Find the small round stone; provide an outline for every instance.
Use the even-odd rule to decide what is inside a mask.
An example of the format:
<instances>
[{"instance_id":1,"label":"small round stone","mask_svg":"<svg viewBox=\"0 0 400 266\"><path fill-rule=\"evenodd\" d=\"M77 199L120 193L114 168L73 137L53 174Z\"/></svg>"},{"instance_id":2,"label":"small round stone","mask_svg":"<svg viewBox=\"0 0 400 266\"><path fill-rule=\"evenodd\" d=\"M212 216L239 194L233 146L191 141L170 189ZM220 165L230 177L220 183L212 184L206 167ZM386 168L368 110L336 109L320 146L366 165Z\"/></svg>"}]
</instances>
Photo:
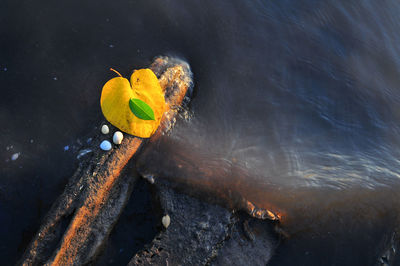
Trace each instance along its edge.
<instances>
[{"instance_id":1,"label":"small round stone","mask_svg":"<svg viewBox=\"0 0 400 266\"><path fill-rule=\"evenodd\" d=\"M111 150L112 146L110 142L107 140L105 140L101 142L100 147L102 150L107 151Z\"/></svg>"},{"instance_id":2,"label":"small round stone","mask_svg":"<svg viewBox=\"0 0 400 266\"><path fill-rule=\"evenodd\" d=\"M103 125L101 128L101 132L104 134L108 134L109 132L109 127L107 125Z\"/></svg>"},{"instance_id":3,"label":"small round stone","mask_svg":"<svg viewBox=\"0 0 400 266\"><path fill-rule=\"evenodd\" d=\"M13 161L17 160L20 154L21 153L15 153L11 156L11 160Z\"/></svg>"},{"instance_id":4,"label":"small round stone","mask_svg":"<svg viewBox=\"0 0 400 266\"><path fill-rule=\"evenodd\" d=\"M168 227L170 224L170 217L168 214L162 217L162 223L165 228L169 228Z\"/></svg>"},{"instance_id":5,"label":"small round stone","mask_svg":"<svg viewBox=\"0 0 400 266\"><path fill-rule=\"evenodd\" d=\"M113 142L116 144L121 144L123 139L123 136L122 132L118 131L116 131L113 136Z\"/></svg>"}]
</instances>

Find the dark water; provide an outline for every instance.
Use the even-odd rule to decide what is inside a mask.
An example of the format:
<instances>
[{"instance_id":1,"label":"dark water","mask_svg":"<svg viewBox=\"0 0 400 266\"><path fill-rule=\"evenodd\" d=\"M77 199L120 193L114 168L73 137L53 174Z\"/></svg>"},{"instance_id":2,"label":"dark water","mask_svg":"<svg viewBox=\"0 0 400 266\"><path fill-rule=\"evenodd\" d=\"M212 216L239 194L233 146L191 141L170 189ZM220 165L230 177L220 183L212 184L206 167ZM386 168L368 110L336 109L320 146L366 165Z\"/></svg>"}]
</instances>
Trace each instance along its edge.
<instances>
[{"instance_id":1,"label":"dark water","mask_svg":"<svg viewBox=\"0 0 400 266\"><path fill-rule=\"evenodd\" d=\"M5 263L13 264L23 251L40 221L76 166L76 152L101 116L98 102L102 85L114 75L107 70L111 66L127 76L134 68L146 67L155 55L170 54L180 56L189 62L195 77L195 96L190 106L191 120L179 120L171 135L164 136L142 164L144 171L191 185L205 185L220 193L230 191L262 207L271 208L283 214L283 225L292 237L279 248L272 264L333 265L373 265L390 238L398 221L400 176L399 146L400 103L400 3L396 1L111 1L86 2L82 1L54 2L10 1L0 3L0 81L2 94L0 98L0 151L0 256ZM21 153L16 161L10 161L13 153Z\"/></svg>"}]
</instances>

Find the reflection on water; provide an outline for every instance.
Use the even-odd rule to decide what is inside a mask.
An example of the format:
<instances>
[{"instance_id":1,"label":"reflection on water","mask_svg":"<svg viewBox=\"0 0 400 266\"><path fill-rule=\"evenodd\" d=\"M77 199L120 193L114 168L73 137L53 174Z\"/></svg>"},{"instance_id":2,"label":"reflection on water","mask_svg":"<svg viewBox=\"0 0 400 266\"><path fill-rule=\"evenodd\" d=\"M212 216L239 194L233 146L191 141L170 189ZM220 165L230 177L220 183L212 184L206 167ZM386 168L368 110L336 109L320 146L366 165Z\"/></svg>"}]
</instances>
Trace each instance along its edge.
<instances>
[{"instance_id":1,"label":"reflection on water","mask_svg":"<svg viewBox=\"0 0 400 266\"><path fill-rule=\"evenodd\" d=\"M307 264L357 263L351 258L362 257L358 264L371 264L393 229L399 207L400 141L400 48L399 44L400 20L400 3L394 0L384 1L215 1L208 0L200 2L190 1L99 1L96 7L81 1L70 1L64 4L5 1L2 11L0 70L1 83L7 87L7 92L0 100L0 121L7 126L0 129L4 141L1 145L3 174L0 181L0 198L1 236L8 244L0 245L2 257L17 258L67 178L74 170L72 151L63 151L65 145L75 146L73 141L92 129L87 127L100 117L98 98L102 84L111 77L107 69L112 66L124 74L148 64L154 56L167 53L181 56L191 64L196 83L194 97L190 105L191 121L180 120L172 133L154 144L140 164L142 171L170 179L187 187L208 189L239 206L244 199L283 214L283 222L292 237L277 255L277 264L291 264L284 258L295 258ZM19 159L12 163L9 159L14 152L21 152ZM13 151L5 150L8 145L13 145Z\"/></svg>"}]
</instances>

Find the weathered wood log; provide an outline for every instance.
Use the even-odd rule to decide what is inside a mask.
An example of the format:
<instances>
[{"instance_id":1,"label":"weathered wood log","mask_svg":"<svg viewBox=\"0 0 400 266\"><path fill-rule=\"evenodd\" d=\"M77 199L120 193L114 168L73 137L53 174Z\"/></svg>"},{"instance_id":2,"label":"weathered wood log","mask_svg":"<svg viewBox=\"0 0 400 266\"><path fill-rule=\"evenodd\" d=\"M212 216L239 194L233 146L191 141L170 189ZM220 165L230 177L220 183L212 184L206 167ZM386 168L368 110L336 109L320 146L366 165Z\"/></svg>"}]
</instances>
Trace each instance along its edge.
<instances>
[{"instance_id":1,"label":"weathered wood log","mask_svg":"<svg viewBox=\"0 0 400 266\"><path fill-rule=\"evenodd\" d=\"M111 151L105 152L98 149L102 136L100 132L94 134L91 146L84 150L82 154L86 153L85 158L69 181L63 193L56 201L45 218L39 230L23 255L22 260L22 265L78 265L90 263L98 253L101 248L129 198L133 186L138 177L134 172L125 170L128 162L138 154L143 146L149 141L154 141L173 125L177 113L188 90L192 85L192 76L188 65L183 61L167 57L158 57L150 67L159 79L160 84L165 93L166 109L159 128L149 140L126 135L121 145L113 147Z\"/></svg>"}]
</instances>

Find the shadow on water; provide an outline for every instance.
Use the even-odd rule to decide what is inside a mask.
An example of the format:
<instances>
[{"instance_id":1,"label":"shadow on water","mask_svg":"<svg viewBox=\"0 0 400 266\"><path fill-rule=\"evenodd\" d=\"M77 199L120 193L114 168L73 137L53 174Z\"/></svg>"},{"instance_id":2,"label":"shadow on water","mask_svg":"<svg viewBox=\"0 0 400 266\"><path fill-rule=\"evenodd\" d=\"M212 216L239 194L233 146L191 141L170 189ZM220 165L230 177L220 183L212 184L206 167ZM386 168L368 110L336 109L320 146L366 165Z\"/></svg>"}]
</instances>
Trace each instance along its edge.
<instances>
[{"instance_id":1,"label":"shadow on water","mask_svg":"<svg viewBox=\"0 0 400 266\"><path fill-rule=\"evenodd\" d=\"M154 206L158 204L151 199L152 192L147 181L140 179L136 184L131 197L121 216L111 234L103 253L97 260L96 265L127 265L134 255L146 244L150 243L161 229L160 221L162 216L161 207L159 206Z\"/></svg>"},{"instance_id":2,"label":"shadow on water","mask_svg":"<svg viewBox=\"0 0 400 266\"><path fill-rule=\"evenodd\" d=\"M300 264L372 264L398 219L400 174L399 148L400 52L399 40L400 24L400 7L397 1L289 1L189 1L98 1L96 5L80 1L54 2L5 1L0 12L0 81L3 87L0 102L1 141L0 212L0 258L8 258L4 263L13 264L22 253L27 239L36 231L41 219L75 168L75 156L80 143L88 140L82 137L101 116L98 104L101 86L114 75L107 68L112 67L125 74L149 64L154 56L168 53L184 57L191 65L195 78L195 95L190 107L190 121L180 119L171 135L167 135L154 145L141 164L142 171L173 180L195 190L199 187L211 190L233 202L245 198L261 207L267 207L283 213L283 224L293 236L279 249L274 264L290 264L289 258L294 258ZM14 153L21 153L16 161L9 160Z\"/></svg>"}]
</instances>

